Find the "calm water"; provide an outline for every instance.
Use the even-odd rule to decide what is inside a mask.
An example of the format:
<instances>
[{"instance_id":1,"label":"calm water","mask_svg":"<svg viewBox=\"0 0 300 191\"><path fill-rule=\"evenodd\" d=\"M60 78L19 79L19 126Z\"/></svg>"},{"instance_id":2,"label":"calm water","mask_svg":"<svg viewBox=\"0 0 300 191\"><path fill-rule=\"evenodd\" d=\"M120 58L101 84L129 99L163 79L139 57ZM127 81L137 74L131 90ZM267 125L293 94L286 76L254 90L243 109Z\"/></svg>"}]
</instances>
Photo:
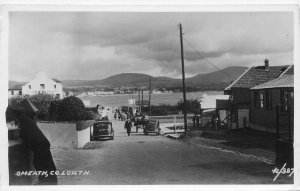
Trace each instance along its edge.
<instances>
[{"instance_id":1,"label":"calm water","mask_svg":"<svg viewBox=\"0 0 300 191\"><path fill-rule=\"evenodd\" d=\"M116 107L124 105L129 105L128 103L128 99L133 99L131 98L138 100L138 95L117 94L119 95L99 96L87 97L83 97L80 99L85 100L90 100L92 106L96 106L97 104L101 105L105 107ZM183 94L181 93L172 93L170 94L151 94L151 104L155 105L162 104L166 104L175 105L181 98L182 100ZM223 91L207 91L205 92L190 92L186 94L188 100L189 99L196 99L200 100L202 94L207 93L205 94L212 95L223 94ZM149 94L144 94L144 100L149 100Z\"/></svg>"}]
</instances>

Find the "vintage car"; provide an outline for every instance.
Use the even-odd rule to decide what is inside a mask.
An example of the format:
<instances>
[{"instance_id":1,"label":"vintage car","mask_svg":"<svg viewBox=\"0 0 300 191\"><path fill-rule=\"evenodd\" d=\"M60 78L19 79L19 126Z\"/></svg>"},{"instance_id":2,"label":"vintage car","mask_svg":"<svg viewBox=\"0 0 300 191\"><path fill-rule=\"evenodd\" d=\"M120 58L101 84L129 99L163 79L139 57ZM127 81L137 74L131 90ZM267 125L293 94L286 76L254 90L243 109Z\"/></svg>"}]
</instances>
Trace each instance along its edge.
<instances>
[{"instance_id":1,"label":"vintage car","mask_svg":"<svg viewBox=\"0 0 300 191\"><path fill-rule=\"evenodd\" d=\"M90 139L92 140L96 140L104 138L108 138L112 140L114 139L114 130L112 126L112 122L108 121L96 121L91 128L90 135Z\"/></svg>"},{"instance_id":2,"label":"vintage car","mask_svg":"<svg viewBox=\"0 0 300 191\"><path fill-rule=\"evenodd\" d=\"M150 133L154 133L158 135L160 134L161 129L159 123L159 121L155 120L145 120L144 123L144 134L147 135Z\"/></svg>"}]
</instances>

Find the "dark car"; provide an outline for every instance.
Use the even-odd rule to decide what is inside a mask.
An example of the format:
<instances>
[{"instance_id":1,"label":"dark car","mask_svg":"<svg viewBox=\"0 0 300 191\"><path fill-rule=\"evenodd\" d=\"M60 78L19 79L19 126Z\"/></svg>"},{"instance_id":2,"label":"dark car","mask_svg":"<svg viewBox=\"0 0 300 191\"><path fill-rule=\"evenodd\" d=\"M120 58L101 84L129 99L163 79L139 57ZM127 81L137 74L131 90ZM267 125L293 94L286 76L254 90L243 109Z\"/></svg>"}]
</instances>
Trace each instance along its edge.
<instances>
[{"instance_id":1,"label":"dark car","mask_svg":"<svg viewBox=\"0 0 300 191\"><path fill-rule=\"evenodd\" d=\"M91 132L90 137L91 140L96 140L104 138L110 138L112 141L114 138L114 130L112 126L112 122L108 121L96 121L91 128Z\"/></svg>"},{"instance_id":2,"label":"dark car","mask_svg":"<svg viewBox=\"0 0 300 191\"><path fill-rule=\"evenodd\" d=\"M144 134L147 135L150 133L154 133L158 135L160 134L161 129L159 123L159 121L153 120L148 120L144 121Z\"/></svg>"}]
</instances>

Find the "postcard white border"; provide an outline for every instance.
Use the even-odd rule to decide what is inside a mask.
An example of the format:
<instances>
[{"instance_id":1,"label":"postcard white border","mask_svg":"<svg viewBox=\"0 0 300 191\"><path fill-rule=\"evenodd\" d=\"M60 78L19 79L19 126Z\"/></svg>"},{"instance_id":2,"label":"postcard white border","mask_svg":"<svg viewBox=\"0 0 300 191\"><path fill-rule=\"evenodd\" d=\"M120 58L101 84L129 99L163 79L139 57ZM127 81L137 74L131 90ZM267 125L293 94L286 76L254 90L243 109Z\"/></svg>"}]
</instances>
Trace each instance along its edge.
<instances>
[{"instance_id":1,"label":"postcard white border","mask_svg":"<svg viewBox=\"0 0 300 191\"><path fill-rule=\"evenodd\" d=\"M300 132L296 125L300 124L299 118L295 117L295 150L295 164L294 185L156 185L134 186L127 185L123 186L119 185L113 186L92 186L88 185L80 186L28 186L8 186L8 157L5 157L8 152L7 134L5 120L5 110L7 106L8 72L8 50L9 22L8 13L18 11L44 11L49 12L53 11L64 12L87 11L128 12L200 12L247 12L290 11L294 12L294 54L295 74L298 73L299 53L299 1L292 0L284 1L236 1L201 1L197 0L181 1L177 0L153 1L128 1L111 1L107 0L98 2L94 0L88 1L61 1L57 0L53 1L27 0L20 1L14 0L5 0L0 3L1 7L0 18L0 40L1 44L0 55L1 62L0 79L1 94L0 109L1 114L0 117L1 128L0 132L1 140L0 138L1 166L0 183L3 190L36 190L40 189L53 190L68 190L72 189L77 190L87 189L92 190L139 190L143 189L148 190L163 190L167 191L184 190L272 190L293 190L300 189L299 184L300 179L299 176L300 172L299 165L299 153L300 140L296 138ZM300 105L298 100L299 94L298 86L299 78L295 75L295 105ZM299 109L295 106L295 116L299 113Z\"/></svg>"}]
</instances>

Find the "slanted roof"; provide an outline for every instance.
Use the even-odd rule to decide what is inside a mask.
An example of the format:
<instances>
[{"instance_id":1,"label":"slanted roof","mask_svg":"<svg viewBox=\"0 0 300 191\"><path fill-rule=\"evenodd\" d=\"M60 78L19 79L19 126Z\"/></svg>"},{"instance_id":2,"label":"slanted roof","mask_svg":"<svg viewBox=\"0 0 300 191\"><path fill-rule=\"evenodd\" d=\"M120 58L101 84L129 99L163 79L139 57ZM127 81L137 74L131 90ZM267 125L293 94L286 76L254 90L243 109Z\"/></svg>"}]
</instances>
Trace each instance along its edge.
<instances>
[{"instance_id":1,"label":"slanted roof","mask_svg":"<svg viewBox=\"0 0 300 191\"><path fill-rule=\"evenodd\" d=\"M286 74L293 75L294 73L294 65L290 65L281 75L282 76Z\"/></svg>"},{"instance_id":2,"label":"slanted roof","mask_svg":"<svg viewBox=\"0 0 300 191\"><path fill-rule=\"evenodd\" d=\"M251 67L244 73L235 81L224 90L229 90L234 87L237 88L251 88L258 85L274 79L280 76L288 67L288 65L283 65L285 66L270 66L266 71L265 66L264 66Z\"/></svg>"},{"instance_id":3,"label":"slanted roof","mask_svg":"<svg viewBox=\"0 0 300 191\"><path fill-rule=\"evenodd\" d=\"M15 85L12 87L7 90L22 90L22 88L23 84L19 84Z\"/></svg>"},{"instance_id":4,"label":"slanted roof","mask_svg":"<svg viewBox=\"0 0 300 191\"><path fill-rule=\"evenodd\" d=\"M58 83L61 83L61 81L55 78L52 78L52 80Z\"/></svg>"},{"instance_id":5,"label":"slanted roof","mask_svg":"<svg viewBox=\"0 0 300 191\"><path fill-rule=\"evenodd\" d=\"M278 88L287 88L294 87L294 75L290 75L286 74L282 76L273 80L267 82L259 85L252 88L250 89L253 90L265 89Z\"/></svg>"}]
</instances>

